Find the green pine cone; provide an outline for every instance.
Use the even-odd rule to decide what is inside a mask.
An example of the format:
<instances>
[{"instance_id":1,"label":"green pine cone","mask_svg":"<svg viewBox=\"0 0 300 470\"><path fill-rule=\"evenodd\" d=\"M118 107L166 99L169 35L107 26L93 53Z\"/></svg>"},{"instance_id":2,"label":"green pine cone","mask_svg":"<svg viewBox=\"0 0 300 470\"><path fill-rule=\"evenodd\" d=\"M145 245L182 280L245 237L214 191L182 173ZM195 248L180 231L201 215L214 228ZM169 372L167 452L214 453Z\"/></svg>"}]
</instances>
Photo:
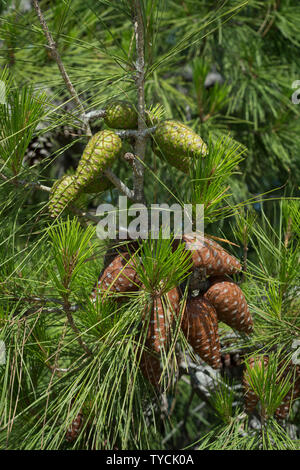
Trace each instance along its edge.
<instances>
[{"instance_id":1,"label":"green pine cone","mask_svg":"<svg viewBox=\"0 0 300 470\"><path fill-rule=\"evenodd\" d=\"M155 154L162 160L167 162L170 165L174 167L187 174L189 173L189 171L190 159L187 157L183 157L179 158L170 154L162 153L161 150L156 144L153 139L152 144L152 149Z\"/></svg>"},{"instance_id":2,"label":"green pine cone","mask_svg":"<svg viewBox=\"0 0 300 470\"><path fill-rule=\"evenodd\" d=\"M76 172L76 184L78 188L84 192L94 192L95 189L99 187L100 177L105 187L106 183L102 173L106 168L110 167L115 159L120 155L122 148L122 140L112 131L106 129L95 134L89 141L79 162ZM102 192L104 189L101 183L100 187Z\"/></svg>"},{"instance_id":3,"label":"green pine cone","mask_svg":"<svg viewBox=\"0 0 300 470\"><path fill-rule=\"evenodd\" d=\"M189 158L194 157L198 158L206 155L207 151L207 147L199 135L194 132L191 128L179 122L168 120L159 123L154 133L153 151L161 158L165 158L169 164L177 168L186 173L189 173Z\"/></svg>"},{"instance_id":4,"label":"green pine cone","mask_svg":"<svg viewBox=\"0 0 300 470\"><path fill-rule=\"evenodd\" d=\"M104 121L107 126L113 129L138 129L138 115L136 110L132 104L126 101L117 100L112 102L106 107ZM152 127L158 124L164 111L161 105L157 105L145 111L145 119L147 127Z\"/></svg>"},{"instance_id":5,"label":"green pine cone","mask_svg":"<svg viewBox=\"0 0 300 470\"><path fill-rule=\"evenodd\" d=\"M54 183L51 189L49 199L49 204L48 204L50 215L54 218L60 216L64 209L74 200L79 196L79 191L77 186L75 183L75 175L66 175L61 178Z\"/></svg>"},{"instance_id":6,"label":"green pine cone","mask_svg":"<svg viewBox=\"0 0 300 470\"><path fill-rule=\"evenodd\" d=\"M104 121L107 126L114 129L136 129L138 120L137 112L132 104L126 101L117 100L112 102L106 107Z\"/></svg>"},{"instance_id":7,"label":"green pine cone","mask_svg":"<svg viewBox=\"0 0 300 470\"><path fill-rule=\"evenodd\" d=\"M113 185L109 179L102 175L100 175L91 180L89 184L83 188L84 193L89 194L99 193L103 192L112 187L113 187Z\"/></svg>"}]
</instances>

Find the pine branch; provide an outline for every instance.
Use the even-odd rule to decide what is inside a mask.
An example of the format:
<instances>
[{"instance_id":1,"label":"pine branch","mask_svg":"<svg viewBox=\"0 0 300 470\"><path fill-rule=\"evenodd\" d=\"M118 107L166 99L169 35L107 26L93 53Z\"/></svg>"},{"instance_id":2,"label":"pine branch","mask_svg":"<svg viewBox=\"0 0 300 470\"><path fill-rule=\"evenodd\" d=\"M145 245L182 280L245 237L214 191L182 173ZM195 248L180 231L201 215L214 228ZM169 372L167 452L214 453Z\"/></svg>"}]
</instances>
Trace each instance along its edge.
<instances>
[{"instance_id":1,"label":"pine branch","mask_svg":"<svg viewBox=\"0 0 300 470\"><path fill-rule=\"evenodd\" d=\"M15 178L8 178L2 173L0 173L0 177L5 181L13 184L17 186L23 186L27 189L33 188L39 190L44 191L49 193L51 191L51 187L46 186L36 182L31 182L23 180L18 180L14 177ZM88 212L84 211L81 210L73 206L70 206L70 210L75 214L81 217L86 218L96 223L98 223L100 219L96 216Z\"/></svg>"},{"instance_id":2,"label":"pine branch","mask_svg":"<svg viewBox=\"0 0 300 470\"><path fill-rule=\"evenodd\" d=\"M131 200L135 200L134 194L133 190L131 190L109 169L108 169L104 171L105 176L126 196ZM51 191L51 187L46 186L39 183L22 180L16 180L16 178L9 179L2 173L0 173L0 177L4 180L13 184L20 186L19 185L44 191L49 193ZM89 219L95 222L99 222L99 218L87 212L78 209L74 207L70 206L70 209L76 214Z\"/></svg>"},{"instance_id":3,"label":"pine branch","mask_svg":"<svg viewBox=\"0 0 300 470\"><path fill-rule=\"evenodd\" d=\"M105 109L100 109L98 110L93 110L87 113L84 113L82 116L83 120L85 120L88 122L91 120L99 118L101 118L105 117L105 113L106 113Z\"/></svg>"},{"instance_id":4,"label":"pine branch","mask_svg":"<svg viewBox=\"0 0 300 470\"><path fill-rule=\"evenodd\" d=\"M135 198L138 202L142 202L144 199L144 167L143 163L145 156L147 137L142 135L146 128L145 117L145 73L144 66L145 68L144 49L144 27L141 6L141 2L138 0L133 0L133 6L134 16L133 21L136 41L137 59L135 63L135 67L136 71L135 80L137 90L138 100L137 108L138 114L138 131L142 134L136 135L135 152L138 156L140 160L136 165L137 171L134 175L134 190Z\"/></svg>"},{"instance_id":5,"label":"pine branch","mask_svg":"<svg viewBox=\"0 0 300 470\"><path fill-rule=\"evenodd\" d=\"M55 60L68 90L76 103L82 115L85 116L85 111L80 99L76 91L66 70L62 61L55 42L49 29L43 14L40 7L38 0L32 0L33 5L35 9L40 22L42 28L48 43L48 47L54 60ZM88 135L90 136L92 135L90 127L87 121L85 119L85 127Z\"/></svg>"},{"instance_id":6,"label":"pine branch","mask_svg":"<svg viewBox=\"0 0 300 470\"><path fill-rule=\"evenodd\" d=\"M150 127L152 128L146 128L145 125L143 130L134 129L122 130L114 130L115 133L122 139L133 137L135 138L140 137L145 137L151 134L156 130L156 126ZM94 119L103 118L105 117L106 111L105 109L100 109L98 110L93 110L83 115L82 118L87 120L89 121Z\"/></svg>"},{"instance_id":7,"label":"pine branch","mask_svg":"<svg viewBox=\"0 0 300 470\"><path fill-rule=\"evenodd\" d=\"M89 125L89 121L86 117L85 110L79 97L74 87L68 74L67 73L58 51L43 14L39 5L38 0L32 0L35 9L38 17L46 38L53 58L56 62L61 73L62 77L69 92L78 106L83 119L86 131L88 136L93 136ZM133 192L122 182L120 180L111 170L106 170L104 173L113 184L126 196L131 199L133 199ZM102 117L105 113L103 109L100 113ZM145 126L137 128L140 130L144 130Z\"/></svg>"},{"instance_id":8,"label":"pine branch","mask_svg":"<svg viewBox=\"0 0 300 470\"><path fill-rule=\"evenodd\" d=\"M142 138L144 139L154 132L156 130L156 126L149 128L145 128L142 130L123 130L115 131L116 134L121 138L135 137L136 139L138 138Z\"/></svg>"},{"instance_id":9,"label":"pine branch","mask_svg":"<svg viewBox=\"0 0 300 470\"><path fill-rule=\"evenodd\" d=\"M56 298L42 297L22 297L22 302L27 302L35 304L41 304L42 312L47 313L63 313L63 309L64 303L62 300ZM69 312L77 312L83 305L75 304L73 305L69 305ZM19 302L21 299L20 297L14 297L16 296L10 297L8 295L8 299L17 302ZM59 305L56 307L44 307L48 303L53 303ZM25 316L35 311L34 307L26 311Z\"/></svg>"},{"instance_id":10,"label":"pine branch","mask_svg":"<svg viewBox=\"0 0 300 470\"><path fill-rule=\"evenodd\" d=\"M93 355L91 351L87 346L83 340L81 338L81 334L75 323L72 315L71 306L66 296L64 298L64 305L63 307L65 312L70 326L74 332L76 336L76 339L81 348L83 349L88 356L93 357Z\"/></svg>"},{"instance_id":11,"label":"pine branch","mask_svg":"<svg viewBox=\"0 0 300 470\"><path fill-rule=\"evenodd\" d=\"M15 185L18 186L26 186L26 187L38 189L43 191L50 192L51 190L51 188L47 186L41 184L37 182L31 182L23 180L17 180L16 177L10 178L6 177L3 173L0 173L0 177L5 181Z\"/></svg>"},{"instance_id":12,"label":"pine branch","mask_svg":"<svg viewBox=\"0 0 300 470\"><path fill-rule=\"evenodd\" d=\"M124 195L128 197L128 198L137 202L138 201L135 194L133 190L129 189L110 169L108 169L103 172L106 177L113 183L115 187L121 191Z\"/></svg>"}]
</instances>

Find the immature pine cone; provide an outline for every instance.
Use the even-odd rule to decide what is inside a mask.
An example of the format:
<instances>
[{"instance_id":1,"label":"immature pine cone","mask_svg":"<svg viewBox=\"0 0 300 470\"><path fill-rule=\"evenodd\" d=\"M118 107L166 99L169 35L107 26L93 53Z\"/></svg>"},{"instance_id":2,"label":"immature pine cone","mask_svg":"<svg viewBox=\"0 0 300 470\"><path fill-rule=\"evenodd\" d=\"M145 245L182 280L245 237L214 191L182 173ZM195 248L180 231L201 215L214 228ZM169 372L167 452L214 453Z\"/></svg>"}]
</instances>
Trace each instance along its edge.
<instances>
[{"instance_id":1,"label":"immature pine cone","mask_svg":"<svg viewBox=\"0 0 300 470\"><path fill-rule=\"evenodd\" d=\"M90 186L100 185L101 189L104 185L105 189L108 184L102 172L109 167L120 154L122 149L122 142L118 135L109 130L103 130L93 135L86 146L78 165L76 172L76 185L85 192L91 191Z\"/></svg>"},{"instance_id":2,"label":"immature pine cone","mask_svg":"<svg viewBox=\"0 0 300 470\"><path fill-rule=\"evenodd\" d=\"M132 104L126 101L116 100L108 104L105 110L105 114L104 121L107 126L111 128L118 129L136 129L138 124L138 117L137 112Z\"/></svg>"},{"instance_id":3,"label":"immature pine cone","mask_svg":"<svg viewBox=\"0 0 300 470\"><path fill-rule=\"evenodd\" d=\"M161 158L165 158L169 164L186 173L189 173L189 165L192 157L200 158L205 156L207 152L207 147L199 135L194 132L191 128L179 122L170 120L165 120L158 124L153 136L153 151Z\"/></svg>"},{"instance_id":4,"label":"immature pine cone","mask_svg":"<svg viewBox=\"0 0 300 470\"><path fill-rule=\"evenodd\" d=\"M66 207L79 196L79 191L75 183L75 177L67 175L58 180L54 183L51 189L49 199L49 204L48 204L50 215L54 218L60 216Z\"/></svg>"}]
</instances>

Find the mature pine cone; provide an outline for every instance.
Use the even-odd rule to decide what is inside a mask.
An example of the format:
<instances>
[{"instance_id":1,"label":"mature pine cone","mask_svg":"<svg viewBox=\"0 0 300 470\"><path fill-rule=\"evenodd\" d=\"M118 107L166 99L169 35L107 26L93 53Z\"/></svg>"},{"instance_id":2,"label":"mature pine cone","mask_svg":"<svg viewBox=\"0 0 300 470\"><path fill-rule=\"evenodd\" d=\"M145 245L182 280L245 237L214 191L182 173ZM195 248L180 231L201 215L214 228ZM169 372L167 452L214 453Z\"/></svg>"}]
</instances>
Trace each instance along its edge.
<instances>
[{"instance_id":1,"label":"mature pine cone","mask_svg":"<svg viewBox=\"0 0 300 470\"><path fill-rule=\"evenodd\" d=\"M144 328L148 327L146 334L145 348L143 349L140 365L141 371L145 378L156 388L159 386L159 381L161 376L160 355L162 349L167 349L169 345L171 337L171 327L175 318L179 311L179 302L180 298L178 289L173 287L163 298L159 297L154 298L151 306L146 308L143 317ZM146 317L150 314L150 318Z\"/></svg>"},{"instance_id":2,"label":"mature pine cone","mask_svg":"<svg viewBox=\"0 0 300 470\"><path fill-rule=\"evenodd\" d=\"M193 235L185 234L182 238L186 245L187 249L191 250L193 265L194 268L200 268L204 270L207 276L216 275L221 275L226 274L231 275L241 270L241 266L238 260L227 252L224 248L214 241L205 236L196 237Z\"/></svg>"},{"instance_id":3,"label":"mature pine cone","mask_svg":"<svg viewBox=\"0 0 300 470\"><path fill-rule=\"evenodd\" d=\"M182 330L187 340L191 345L196 353L206 362L213 367L217 369L221 367L220 342L218 332L217 314L215 309L212 304L200 296L188 300L186 306L186 310L183 317L182 324Z\"/></svg>"},{"instance_id":4,"label":"mature pine cone","mask_svg":"<svg viewBox=\"0 0 300 470\"><path fill-rule=\"evenodd\" d=\"M28 166L32 166L39 163L43 160L47 158L51 155L51 151L53 144L53 140L50 132L46 132L46 133L34 136L29 144L24 157L24 163L28 165Z\"/></svg>"},{"instance_id":5,"label":"mature pine cone","mask_svg":"<svg viewBox=\"0 0 300 470\"><path fill-rule=\"evenodd\" d=\"M146 342L147 346L157 352L160 352L161 348L166 348L170 339L171 327L174 319L174 315L177 315L179 308L179 304L180 296L177 288L174 288L166 294L165 298L157 297L153 299L153 305L146 307L143 320L145 325L149 324L147 318L150 312L149 326L147 332L147 337Z\"/></svg>"},{"instance_id":6,"label":"mature pine cone","mask_svg":"<svg viewBox=\"0 0 300 470\"><path fill-rule=\"evenodd\" d=\"M195 284L201 294L196 297L188 297L186 308L180 320L180 324L184 334L197 354L205 361L213 367L217 369L221 367L220 342L218 332L218 318L236 328L249 333L252 327L252 320L245 299L241 290L230 278L224 277L224 274L232 274L241 269L240 263L215 242L205 237L203 241L193 235L185 234L183 239L187 249L192 249L192 253L194 264L193 272L199 271L200 278L196 275ZM178 286L162 297L153 294L151 303L145 306L142 319L142 329L146 335L145 342L145 347L141 353L141 370L144 375L153 385L157 386L161 374L160 369L160 356L162 349L167 350L170 341L172 324L178 313L181 292ZM131 253L111 253L104 269L93 292L92 296L95 300L99 292L106 293L125 293L131 291L137 291L142 288L142 284L138 277L133 263L130 259L137 249L136 243L130 243ZM218 277L206 278L206 275L218 274ZM198 285L201 280L203 285L202 291ZM178 246L179 241L174 247Z\"/></svg>"},{"instance_id":7,"label":"mature pine cone","mask_svg":"<svg viewBox=\"0 0 300 470\"><path fill-rule=\"evenodd\" d=\"M99 293L120 293L137 291L141 285L132 261L131 262L129 253L124 252L116 256L106 268L100 277L92 293L92 298L95 299Z\"/></svg>"},{"instance_id":8,"label":"mature pine cone","mask_svg":"<svg viewBox=\"0 0 300 470\"><path fill-rule=\"evenodd\" d=\"M205 293L204 298L206 299L215 307L217 314L219 320L225 323L234 329L242 332L249 333L253 331L253 322L244 294L238 285L226 278L217 277L216 280L212 279L211 286Z\"/></svg>"}]
</instances>

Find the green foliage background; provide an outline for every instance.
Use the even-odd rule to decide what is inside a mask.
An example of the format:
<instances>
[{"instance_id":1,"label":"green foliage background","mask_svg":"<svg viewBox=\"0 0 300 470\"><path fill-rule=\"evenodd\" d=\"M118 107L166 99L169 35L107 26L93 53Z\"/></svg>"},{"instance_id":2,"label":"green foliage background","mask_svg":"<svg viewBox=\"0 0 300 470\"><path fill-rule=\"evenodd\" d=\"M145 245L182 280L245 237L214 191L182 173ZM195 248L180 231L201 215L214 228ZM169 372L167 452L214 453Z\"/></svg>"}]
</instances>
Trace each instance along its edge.
<instances>
[{"instance_id":1,"label":"green foliage background","mask_svg":"<svg viewBox=\"0 0 300 470\"><path fill-rule=\"evenodd\" d=\"M8 345L6 365L0 367L0 448L48 449L69 448L178 448L186 446L202 449L299 448L299 404L292 409L288 423L279 423L271 416L266 426L253 431L244 413L240 390L231 395L222 381L209 404L192 394L188 380L180 380L167 397L172 413L162 422L154 395L135 368L134 334L145 298L133 298L129 305L116 306L113 301L93 307L88 296L102 268L106 245L98 240L87 220L73 218L61 226L50 220L47 211L48 193L36 190L35 183L50 186L61 174L74 172L87 141L84 124L66 89L56 64L52 58L34 10L26 2L1 0L0 52L1 78L6 84L8 102L15 113L0 105L1 172L1 272L0 337ZM197 202L206 204L206 232L237 243L229 249L240 259L248 248L248 270L242 286L255 321L255 332L249 341L237 334L228 348L271 353L292 355L291 344L300 337L299 284L299 249L300 105L292 103L293 83L300 78L300 4L295 0L204 1L200 0L144 0L146 78L145 89L147 109L160 103L165 111L164 118L177 119L193 127L212 148L204 170L197 161L188 177L156 157L148 144L146 156L145 192L147 203ZM125 99L137 105L134 77L135 41L129 1L42 0L40 4L65 66L87 112L103 108L111 98ZM73 313L83 338L93 351L93 359L87 360L66 323L61 304L57 300L81 307ZM91 420L76 444L66 444L65 429L83 406ZM81 255L66 287L60 248L72 245ZM98 195L84 196L80 206L93 212L100 202L116 202L119 192L114 189ZM128 186L132 187L132 174L125 162L118 160L112 169ZM206 77L214 64L225 81L207 90L204 85ZM208 177L216 162L223 162L211 185L200 179ZM277 386L274 379L266 408L271 410ZM60 367L68 372L56 375L52 371L59 353ZM102 119L91 121L93 133L104 127ZM35 142L35 163L28 156L28 149ZM231 330L222 324L220 336L225 338ZM192 412L187 417L184 410L188 402ZM158 257L163 266L166 258L162 252ZM28 185L16 184L15 176ZM47 153L43 154L45 142L49 143Z\"/></svg>"}]
</instances>

